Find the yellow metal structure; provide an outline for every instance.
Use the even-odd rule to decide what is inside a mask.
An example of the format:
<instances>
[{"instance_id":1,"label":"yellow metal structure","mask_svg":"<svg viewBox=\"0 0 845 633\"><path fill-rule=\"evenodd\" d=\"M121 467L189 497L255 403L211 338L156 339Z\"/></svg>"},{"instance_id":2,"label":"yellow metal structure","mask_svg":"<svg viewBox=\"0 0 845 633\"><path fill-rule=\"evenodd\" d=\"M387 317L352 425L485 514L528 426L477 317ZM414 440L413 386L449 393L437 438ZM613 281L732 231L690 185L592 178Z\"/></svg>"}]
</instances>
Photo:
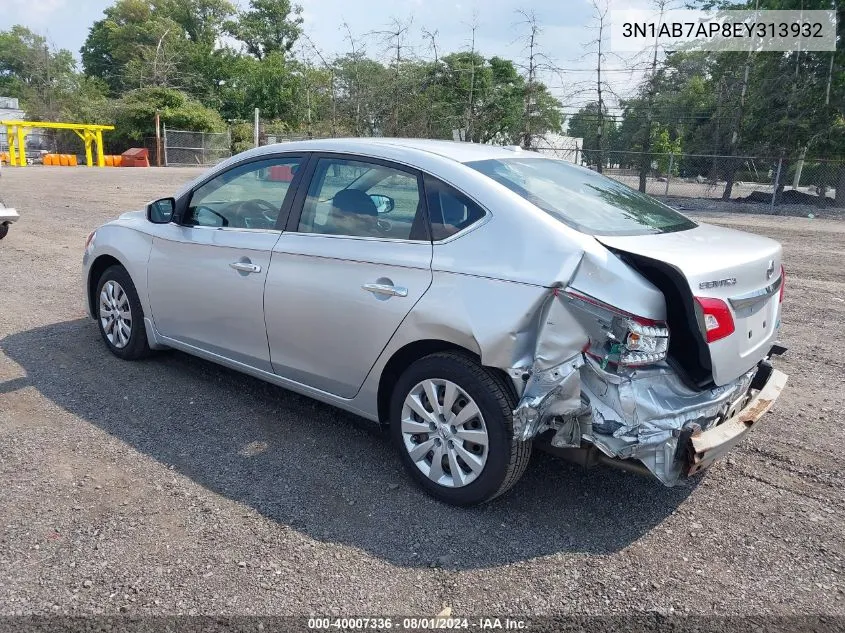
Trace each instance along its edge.
<instances>
[{"instance_id":1,"label":"yellow metal structure","mask_svg":"<svg viewBox=\"0 0 845 633\"><path fill-rule=\"evenodd\" d=\"M89 167L93 166L93 158L92 145L96 143L97 157L97 166L105 167L104 151L102 145L102 131L114 130L114 126L106 125L67 123L20 121L16 120L0 120L0 126L5 126L9 148L9 162L11 166L26 166L25 137L32 129L58 129L71 130L81 138L85 145L86 162Z\"/></svg>"}]
</instances>

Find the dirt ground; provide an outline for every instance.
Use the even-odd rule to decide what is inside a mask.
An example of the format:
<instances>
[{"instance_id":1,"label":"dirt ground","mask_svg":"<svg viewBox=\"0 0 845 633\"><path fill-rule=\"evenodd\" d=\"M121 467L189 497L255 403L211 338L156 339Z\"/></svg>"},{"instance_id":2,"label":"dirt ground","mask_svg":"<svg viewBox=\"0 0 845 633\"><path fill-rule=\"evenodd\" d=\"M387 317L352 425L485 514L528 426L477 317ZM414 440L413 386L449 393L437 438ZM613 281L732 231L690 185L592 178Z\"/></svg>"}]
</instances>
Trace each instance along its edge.
<instances>
[{"instance_id":1,"label":"dirt ground","mask_svg":"<svg viewBox=\"0 0 845 633\"><path fill-rule=\"evenodd\" d=\"M776 364L791 377L783 396L747 441L694 485L671 489L635 475L603 469L586 471L537 453L524 479L505 497L480 509L460 510L431 501L409 481L386 439L356 417L175 351L138 363L122 362L108 353L84 311L80 262L87 233L104 221L164 194L200 172L190 169L79 169L31 167L3 170L0 197L22 215L0 247L0 614L242 614L431 615L450 605L453 615L680 613L706 615L845 614L845 543L843 539L845 419L845 221L705 213L695 218L776 238L784 244L787 275L782 340L790 349Z\"/></svg>"}]
</instances>

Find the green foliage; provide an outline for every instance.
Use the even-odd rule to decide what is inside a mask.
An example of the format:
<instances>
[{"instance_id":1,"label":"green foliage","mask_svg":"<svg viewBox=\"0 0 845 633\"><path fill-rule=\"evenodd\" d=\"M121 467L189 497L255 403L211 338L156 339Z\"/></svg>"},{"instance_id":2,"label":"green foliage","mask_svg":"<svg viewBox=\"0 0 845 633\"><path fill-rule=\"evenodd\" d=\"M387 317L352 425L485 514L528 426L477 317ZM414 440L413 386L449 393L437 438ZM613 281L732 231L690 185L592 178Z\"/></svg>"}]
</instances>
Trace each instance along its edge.
<instances>
[{"instance_id":1,"label":"green foliage","mask_svg":"<svg viewBox=\"0 0 845 633\"><path fill-rule=\"evenodd\" d=\"M646 77L636 97L625 102L620 131L622 146L637 151L643 147L643 132L649 128L646 115L651 115L652 123L668 130L671 138L684 138L684 151L697 154L782 156L793 159L803 152L830 157L845 157L845 131L842 124L845 113L845 50L840 45L835 52L766 53L726 52L677 52L667 55L654 78ZM831 9L829 0L766 0L719 2L707 0L696 4L700 6L726 5L733 9L792 9ZM838 25L845 19L845 3L838 3ZM649 86L654 88L651 108L645 107Z\"/></svg>"},{"instance_id":2,"label":"green foliage","mask_svg":"<svg viewBox=\"0 0 845 633\"><path fill-rule=\"evenodd\" d=\"M414 102L408 104L411 113L427 104L432 117L426 135L442 138L452 138L452 129L464 129L466 140L477 142L499 142L505 144L517 144L524 128L524 104L528 85L511 61L496 57L486 59L481 55L464 52L444 56L438 65L428 64L418 70L417 75L430 78L422 80L429 85L424 93L421 106ZM541 83L535 83L533 90L532 132L537 135L560 130L562 122L559 103Z\"/></svg>"},{"instance_id":3,"label":"green foliage","mask_svg":"<svg viewBox=\"0 0 845 633\"><path fill-rule=\"evenodd\" d=\"M597 164L600 156L606 164L610 158L609 152L617 148L618 138L618 130L615 120L609 115L605 106L600 117L599 106L596 101L588 104L570 117L568 121L568 136L583 139L583 157L587 164L593 166ZM599 147L599 128L601 124L601 144Z\"/></svg>"},{"instance_id":4,"label":"green foliage","mask_svg":"<svg viewBox=\"0 0 845 633\"><path fill-rule=\"evenodd\" d=\"M828 162L816 162L808 161L804 163L801 174L800 186L831 187L836 187L838 181L840 165ZM787 169L784 181L788 183L792 183L797 169L797 163L791 163Z\"/></svg>"},{"instance_id":5,"label":"green foliage","mask_svg":"<svg viewBox=\"0 0 845 633\"><path fill-rule=\"evenodd\" d=\"M81 75L75 71L72 54L68 50L51 51L45 39L24 27L16 25L8 31L0 32L0 94L19 97L29 120L70 121L86 123L109 123L111 119L111 107L105 95L106 87L102 81Z\"/></svg>"},{"instance_id":6,"label":"green foliage","mask_svg":"<svg viewBox=\"0 0 845 633\"><path fill-rule=\"evenodd\" d=\"M239 15L237 21L229 25L230 33L245 44L247 52L258 59L262 59L269 55L288 53L301 33L301 7L291 5L290 0L250 0L250 8Z\"/></svg>"},{"instance_id":7,"label":"green foliage","mask_svg":"<svg viewBox=\"0 0 845 633\"><path fill-rule=\"evenodd\" d=\"M129 91L116 103L115 116L116 136L130 141L137 142L155 134L154 120L157 110L163 124L172 129L213 132L224 131L225 124L217 112L208 108L181 92L170 88L152 87Z\"/></svg>"},{"instance_id":8,"label":"green foliage","mask_svg":"<svg viewBox=\"0 0 845 633\"><path fill-rule=\"evenodd\" d=\"M678 171L679 165L677 160L670 160L669 154L679 155L682 151L682 146L680 136L671 140L669 130L661 126L657 126L654 130L651 145L654 153L658 154L657 158L658 170L663 174L668 174L670 165L672 163L672 171L671 175L678 175Z\"/></svg>"}]
</instances>

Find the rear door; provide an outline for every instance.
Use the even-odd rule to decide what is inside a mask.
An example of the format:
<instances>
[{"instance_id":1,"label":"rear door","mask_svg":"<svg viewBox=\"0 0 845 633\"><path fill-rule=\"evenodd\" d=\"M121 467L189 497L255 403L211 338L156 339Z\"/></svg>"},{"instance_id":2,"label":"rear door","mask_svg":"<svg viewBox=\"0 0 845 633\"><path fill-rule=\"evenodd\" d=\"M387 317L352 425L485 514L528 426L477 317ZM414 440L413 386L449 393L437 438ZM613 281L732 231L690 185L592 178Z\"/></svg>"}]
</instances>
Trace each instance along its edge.
<instances>
[{"instance_id":1,"label":"rear door","mask_svg":"<svg viewBox=\"0 0 845 633\"><path fill-rule=\"evenodd\" d=\"M272 371L264 318L263 293L273 247L280 235L281 212L289 195L293 194L294 173L302 162L300 156L287 156L238 164L203 183L192 192L180 222L163 225L153 240L148 269L148 284L153 317L157 331L169 339L267 371Z\"/></svg>"},{"instance_id":2,"label":"rear door","mask_svg":"<svg viewBox=\"0 0 845 633\"><path fill-rule=\"evenodd\" d=\"M406 167L374 159L345 155L320 155L313 159L296 199L287 228L273 248L272 261L266 284L265 310L273 371L284 377L345 398L354 397L381 352L407 314L430 286L432 250L421 174Z\"/></svg>"}]
</instances>

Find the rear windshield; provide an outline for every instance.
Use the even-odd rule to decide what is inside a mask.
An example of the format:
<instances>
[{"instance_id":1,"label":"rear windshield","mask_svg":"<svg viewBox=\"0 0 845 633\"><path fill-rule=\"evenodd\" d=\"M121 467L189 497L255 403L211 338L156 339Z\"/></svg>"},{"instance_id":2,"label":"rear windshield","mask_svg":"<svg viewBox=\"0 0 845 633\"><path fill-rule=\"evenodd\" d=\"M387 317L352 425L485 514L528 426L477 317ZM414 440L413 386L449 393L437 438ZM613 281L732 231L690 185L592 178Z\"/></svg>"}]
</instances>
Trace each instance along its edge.
<instances>
[{"instance_id":1,"label":"rear windshield","mask_svg":"<svg viewBox=\"0 0 845 633\"><path fill-rule=\"evenodd\" d=\"M697 226L694 222L662 203L623 184L592 171L561 160L542 158L520 157L469 162L467 165L507 187L562 222L581 232L594 235L632 235L683 231Z\"/></svg>"}]
</instances>

